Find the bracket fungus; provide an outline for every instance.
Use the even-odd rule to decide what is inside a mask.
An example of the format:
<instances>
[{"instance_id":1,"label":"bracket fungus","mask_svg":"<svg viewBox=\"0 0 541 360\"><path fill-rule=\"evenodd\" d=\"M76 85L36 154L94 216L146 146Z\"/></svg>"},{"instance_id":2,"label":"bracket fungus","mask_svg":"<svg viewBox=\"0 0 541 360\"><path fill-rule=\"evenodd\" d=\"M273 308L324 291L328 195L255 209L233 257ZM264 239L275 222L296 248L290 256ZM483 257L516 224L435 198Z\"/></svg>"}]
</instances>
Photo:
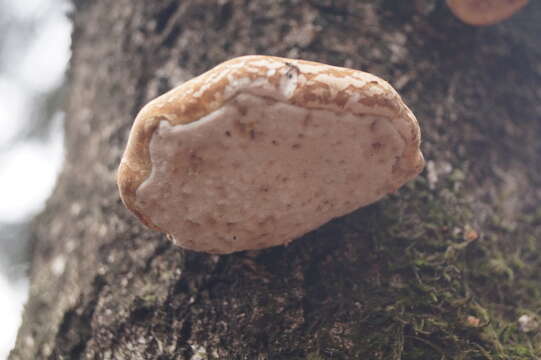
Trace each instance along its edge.
<instances>
[{"instance_id":1,"label":"bracket fungus","mask_svg":"<svg viewBox=\"0 0 541 360\"><path fill-rule=\"evenodd\" d=\"M169 234L176 244L184 248L211 253L229 253L243 250L264 248L288 243L334 218L376 201L418 175L424 166L420 145L420 131L416 118L397 93L388 83L373 75L359 71L312 62L267 56L245 56L230 60L156 98L145 106L136 117L119 169L117 179L121 197L125 205L147 226Z\"/></svg>"},{"instance_id":2,"label":"bracket fungus","mask_svg":"<svg viewBox=\"0 0 541 360\"><path fill-rule=\"evenodd\" d=\"M495 24L508 18L527 4L529 0L447 0L447 5L451 10L459 19L468 24L478 26L483 26Z\"/></svg>"}]
</instances>

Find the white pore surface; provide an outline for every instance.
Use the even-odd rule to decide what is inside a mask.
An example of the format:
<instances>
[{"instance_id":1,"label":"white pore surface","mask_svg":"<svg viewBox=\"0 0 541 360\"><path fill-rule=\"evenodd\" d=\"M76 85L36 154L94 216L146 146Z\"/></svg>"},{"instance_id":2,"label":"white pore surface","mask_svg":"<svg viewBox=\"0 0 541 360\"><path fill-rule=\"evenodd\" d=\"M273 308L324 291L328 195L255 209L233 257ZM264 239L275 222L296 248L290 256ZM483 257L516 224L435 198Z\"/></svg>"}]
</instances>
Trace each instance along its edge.
<instances>
[{"instance_id":1,"label":"white pore surface","mask_svg":"<svg viewBox=\"0 0 541 360\"><path fill-rule=\"evenodd\" d=\"M252 95L241 94L218 110L191 124L172 126L164 120L151 139L150 149L152 165L151 176L136 190L137 206L162 230L173 235L179 246L195 250L222 253L261 248L287 243L331 220L379 199L391 190L392 167L403 152L405 144L387 118L372 116L359 116L347 113L339 114L322 110L311 110Z\"/></svg>"}]
</instances>

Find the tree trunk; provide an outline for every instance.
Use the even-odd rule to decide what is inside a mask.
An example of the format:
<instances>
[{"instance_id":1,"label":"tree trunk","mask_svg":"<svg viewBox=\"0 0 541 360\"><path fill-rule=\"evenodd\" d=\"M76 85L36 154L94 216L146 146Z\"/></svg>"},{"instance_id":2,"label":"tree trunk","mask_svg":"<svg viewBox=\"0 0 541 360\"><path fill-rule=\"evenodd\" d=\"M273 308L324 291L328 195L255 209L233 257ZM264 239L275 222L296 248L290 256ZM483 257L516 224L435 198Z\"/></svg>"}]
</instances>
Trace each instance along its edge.
<instances>
[{"instance_id":1,"label":"tree trunk","mask_svg":"<svg viewBox=\"0 0 541 360\"><path fill-rule=\"evenodd\" d=\"M541 173L540 169L541 143L541 40L541 3L534 1L510 20L496 26L476 28L458 22L442 1L346 0L161 0L75 0L74 29L67 105L65 166L45 211L35 219L29 300L11 359L532 359L541 357L541 336L536 327L541 307ZM134 117L145 102L226 59L247 54L264 54L307 59L371 72L391 82L400 92L421 123L427 168L419 178L380 202L333 221L287 246L222 256L184 251L172 245L165 236L145 228L121 205L114 176Z\"/></svg>"}]
</instances>

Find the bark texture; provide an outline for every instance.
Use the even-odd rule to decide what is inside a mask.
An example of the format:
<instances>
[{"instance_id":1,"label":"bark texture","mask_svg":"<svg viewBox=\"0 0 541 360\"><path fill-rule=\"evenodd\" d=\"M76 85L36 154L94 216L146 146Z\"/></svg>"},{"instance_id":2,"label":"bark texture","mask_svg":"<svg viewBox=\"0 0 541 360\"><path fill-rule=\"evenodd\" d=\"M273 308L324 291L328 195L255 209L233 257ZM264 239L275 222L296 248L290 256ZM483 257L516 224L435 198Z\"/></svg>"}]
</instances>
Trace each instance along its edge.
<instances>
[{"instance_id":1,"label":"bark texture","mask_svg":"<svg viewBox=\"0 0 541 360\"><path fill-rule=\"evenodd\" d=\"M509 21L492 27L474 28L458 22L441 1L349 0L160 0L76 0L73 18L74 26L66 127L66 162L56 188L43 213L35 220L32 259L30 296L12 359L525 359L541 357L541 337L535 326L541 309L541 165L541 45L541 3L534 1ZM145 229L120 204L114 176L135 114L147 100L229 58L250 53L302 58L371 72L386 79L398 89L421 122L427 169L417 180L381 202L334 221L284 247L217 257L175 248L162 234ZM531 332L516 321L522 315L529 316Z\"/></svg>"}]
</instances>

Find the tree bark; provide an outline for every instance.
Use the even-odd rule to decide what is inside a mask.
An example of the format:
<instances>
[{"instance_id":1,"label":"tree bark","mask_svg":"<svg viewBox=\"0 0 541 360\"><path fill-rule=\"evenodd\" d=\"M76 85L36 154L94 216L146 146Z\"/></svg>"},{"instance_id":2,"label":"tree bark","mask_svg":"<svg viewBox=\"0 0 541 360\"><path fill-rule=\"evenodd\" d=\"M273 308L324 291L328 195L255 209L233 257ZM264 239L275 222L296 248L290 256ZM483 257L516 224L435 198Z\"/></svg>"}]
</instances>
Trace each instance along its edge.
<instances>
[{"instance_id":1,"label":"tree bark","mask_svg":"<svg viewBox=\"0 0 541 360\"><path fill-rule=\"evenodd\" d=\"M65 167L44 212L34 222L30 293L16 345L9 359L498 359L536 359L541 357L541 336L535 327L541 307L541 176L540 167L541 145L541 40L541 3L533 1L521 12L502 24L477 29L455 20L442 1L340 0L161 0L76 0L67 104ZM142 227L120 202L114 177L134 117L143 104L163 92L229 58L248 54L263 54L300 58L368 71L386 79L398 89L421 123L427 168L420 177L381 202L335 220L287 246L222 256L191 252L174 247L163 235ZM528 315L530 329L516 322L521 315Z\"/></svg>"}]
</instances>

